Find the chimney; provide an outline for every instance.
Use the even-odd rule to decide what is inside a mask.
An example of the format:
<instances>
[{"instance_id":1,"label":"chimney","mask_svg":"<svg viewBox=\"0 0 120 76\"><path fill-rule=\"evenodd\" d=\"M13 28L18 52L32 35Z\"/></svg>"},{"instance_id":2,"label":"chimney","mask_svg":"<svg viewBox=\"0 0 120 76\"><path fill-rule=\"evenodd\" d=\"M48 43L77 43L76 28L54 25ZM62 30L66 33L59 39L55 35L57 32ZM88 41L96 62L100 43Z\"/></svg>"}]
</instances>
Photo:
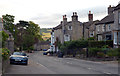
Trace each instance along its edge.
<instances>
[{"instance_id":1,"label":"chimney","mask_svg":"<svg viewBox=\"0 0 120 76\"><path fill-rule=\"evenodd\" d=\"M111 7L111 5L109 5L108 10L108 14L112 14L114 10L115 7Z\"/></svg>"},{"instance_id":2,"label":"chimney","mask_svg":"<svg viewBox=\"0 0 120 76\"><path fill-rule=\"evenodd\" d=\"M88 16L89 21L93 21L93 13L92 15L90 10Z\"/></svg>"},{"instance_id":3,"label":"chimney","mask_svg":"<svg viewBox=\"0 0 120 76\"><path fill-rule=\"evenodd\" d=\"M67 22L67 20L66 15L63 15L63 23L66 24Z\"/></svg>"},{"instance_id":4,"label":"chimney","mask_svg":"<svg viewBox=\"0 0 120 76\"><path fill-rule=\"evenodd\" d=\"M77 12L73 12L72 21L78 21L78 19Z\"/></svg>"}]
</instances>

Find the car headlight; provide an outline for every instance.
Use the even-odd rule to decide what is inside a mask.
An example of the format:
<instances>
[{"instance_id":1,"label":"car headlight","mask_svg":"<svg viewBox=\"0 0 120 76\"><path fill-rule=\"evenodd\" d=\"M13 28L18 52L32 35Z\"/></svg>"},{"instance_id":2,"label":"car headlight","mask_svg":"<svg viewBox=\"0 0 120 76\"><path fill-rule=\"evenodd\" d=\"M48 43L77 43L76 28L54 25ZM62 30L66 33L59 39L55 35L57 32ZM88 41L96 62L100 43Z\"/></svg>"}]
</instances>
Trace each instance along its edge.
<instances>
[{"instance_id":1,"label":"car headlight","mask_svg":"<svg viewBox=\"0 0 120 76\"><path fill-rule=\"evenodd\" d=\"M29 59L26 57L22 58L25 59Z\"/></svg>"}]
</instances>

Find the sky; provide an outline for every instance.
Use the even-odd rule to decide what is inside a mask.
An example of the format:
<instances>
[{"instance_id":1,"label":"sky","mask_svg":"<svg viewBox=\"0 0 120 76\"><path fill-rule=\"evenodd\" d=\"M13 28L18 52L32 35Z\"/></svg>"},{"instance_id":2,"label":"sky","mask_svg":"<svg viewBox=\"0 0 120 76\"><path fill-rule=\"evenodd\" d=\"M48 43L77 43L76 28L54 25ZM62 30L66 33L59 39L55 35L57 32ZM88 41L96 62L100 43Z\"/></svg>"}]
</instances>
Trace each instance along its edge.
<instances>
[{"instance_id":1,"label":"sky","mask_svg":"<svg viewBox=\"0 0 120 76\"><path fill-rule=\"evenodd\" d=\"M62 20L63 19L62 16L66 14L69 22L70 20L71 22L71 17L73 12L77 12L78 16L78 20L81 22L87 22L88 20L88 12L90 11L92 12L94 17L92 18L95 20L100 20L106 16L107 14L107 8L109 5L116 6L118 4L119 0L1 0L0 3L0 17L3 17L1 16L7 14L14 15L15 17L15 23L18 23L20 19L21 20L28 21L32 21L36 23L37 24L39 24L40 28L52 28L58 25Z\"/></svg>"}]
</instances>

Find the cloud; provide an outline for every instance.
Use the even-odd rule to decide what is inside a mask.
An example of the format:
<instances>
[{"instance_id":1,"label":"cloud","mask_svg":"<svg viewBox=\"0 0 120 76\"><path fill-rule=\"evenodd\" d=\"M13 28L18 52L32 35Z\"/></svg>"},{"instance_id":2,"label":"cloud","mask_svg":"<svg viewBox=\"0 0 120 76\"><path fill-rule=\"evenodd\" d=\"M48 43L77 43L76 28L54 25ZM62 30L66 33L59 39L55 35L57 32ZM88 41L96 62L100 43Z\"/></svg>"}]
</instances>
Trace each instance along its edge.
<instances>
[{"instance_id":1,"label":"cloud","mask_svg":"<svg viewBox=\"0 0 120 76\"><path fill-rule=\"evenodd\" d=\"M77 12L79 17L79 21L83 22L88 21L88 13L90 9L94 15L94 20L103 18L103 17L107 15L107 7L112 4L116 6L118 4L119 0L104 0L106 1L102 0L23 0L25 1L17 0L1 0L0 5L0 9L1 7L0 12L1 10L0 16L6 14L10 14L15 16L15 22L16 24L19 20L32 21L40 25L40 26L45 28L46 27L52 27L56 26L60 23L62 19L62 15L66 14L68 18L68 21L71 21L71 17L73 12Z\"/></svg>"},{"instance_id":2,"label":"cloud","mask_svg":"<svg viewBox=\"0 0 120 76\"><path fill-rule=\"evenodd\" d=\"M73 20L71 18L73 12L77 12L78 13L79 21L83 22L87 22L88 20L88 12L91 11L94 15L94 20L103 18L106 14L106 12L107 12L105 7L101 6L97 6L99 7L95 7L83 9L72 10L64 13L56 13L48 15L44 14L45 13L40 13L35 16L30 18L30 20L34 21L40 25L42 29L43 28L48 27L49 28L50 27L54 27L58 25L62 20L62 17L65 13L67 15L68 21L69 21Z\"/></svg>"}]
</instances>

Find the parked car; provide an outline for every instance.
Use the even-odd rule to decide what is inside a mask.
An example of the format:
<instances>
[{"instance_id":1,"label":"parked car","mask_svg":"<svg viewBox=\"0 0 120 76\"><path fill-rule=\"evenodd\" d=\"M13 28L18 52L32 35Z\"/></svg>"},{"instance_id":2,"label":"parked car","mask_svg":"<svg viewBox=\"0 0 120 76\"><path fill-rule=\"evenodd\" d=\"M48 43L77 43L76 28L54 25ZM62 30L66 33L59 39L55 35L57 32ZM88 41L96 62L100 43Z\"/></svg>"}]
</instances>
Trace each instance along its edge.
<instances>
[{"instance_id":1,"label":"parked car","mask_svg":"<svg viewBox=\"0 0 120 76\"><path fill-rule=\"evenodd\" d=\"M50 53L50 49L46 50L48 51L43 52L43 55L48 55L46 54Z\"/></svg>"},{"instance_id":2,"label":"parked car","mask_svg":"<svg viewBox=\"0 0 120 76\"><path fill-rule=\"evenodd\" d=\"M61 51L58 55L58 58L63 58L63 53Z\"/></svg>"},{"instance_id":3,"label":"parked car","mask_svg":"<svg viewBox=\"0 0 120 76\"><path fill-rule=\"evenodd\" d=\"M43 51L47 51L47 49L43 49Z\"/></svg>"},{"instance_id":4,"label":"parked car","mask_svg":"<svg viewBox=\"0 0 120 76\"><path fill-rule=\"evenodd\" d=\"M10 57L10 64L23 64L27 65L28 63L28 57L26 53L22 52L14 52Z\"/></svg>"}]
</instances>

